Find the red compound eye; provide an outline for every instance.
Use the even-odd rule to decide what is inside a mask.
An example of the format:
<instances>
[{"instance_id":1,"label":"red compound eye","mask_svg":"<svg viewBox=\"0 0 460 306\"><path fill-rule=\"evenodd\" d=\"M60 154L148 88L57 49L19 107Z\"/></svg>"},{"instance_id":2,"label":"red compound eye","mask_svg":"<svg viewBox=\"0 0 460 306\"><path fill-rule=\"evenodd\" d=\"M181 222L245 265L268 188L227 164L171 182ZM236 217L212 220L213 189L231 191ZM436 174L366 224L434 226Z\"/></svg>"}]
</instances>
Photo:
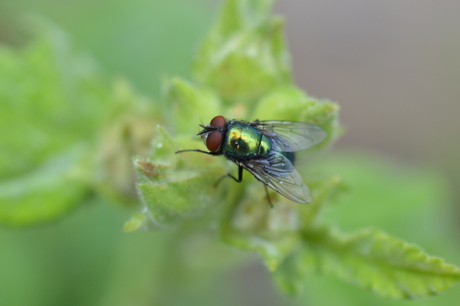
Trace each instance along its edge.
<instances>
[{"instance_id":1,"label":"red compound eye","mask_svg":"<svg viewBox=\"0 0 460 306\"><path fill-rule=\"evenodd\" d=\"M219 132L211 132L206 139L206 147L207 147L209 151L213 152L217 151L223 139L223 135ZM213 121L215 119L214 117Z\"/></svg>"},{"instance_id":2,"label":"red compound eye","mask_svg":"<svg viewBox=\"0 0 460 306\"><path fill-rule=\"evenodd\" d=\"M225 126L226 122L225 118L222 116L216 116L211 120L210 125L214 127L221 127Z\"/></svg>"},{"instance_id":3,"label":"red compound eye","mask_svg":"<svg viewBox=\"0 0 460 306\"><path fill-rule=\"evenodd\" d=\"M222 133L216 131L209 134L206 139L206 147L207 147L209 151L214 152L218 150L223 140L223 136ZM210 126L218 128L223 127L226 125L226 121L224 117L222 116L216 116L211 120L210 125Z\"/></svg>"}]
</instances>

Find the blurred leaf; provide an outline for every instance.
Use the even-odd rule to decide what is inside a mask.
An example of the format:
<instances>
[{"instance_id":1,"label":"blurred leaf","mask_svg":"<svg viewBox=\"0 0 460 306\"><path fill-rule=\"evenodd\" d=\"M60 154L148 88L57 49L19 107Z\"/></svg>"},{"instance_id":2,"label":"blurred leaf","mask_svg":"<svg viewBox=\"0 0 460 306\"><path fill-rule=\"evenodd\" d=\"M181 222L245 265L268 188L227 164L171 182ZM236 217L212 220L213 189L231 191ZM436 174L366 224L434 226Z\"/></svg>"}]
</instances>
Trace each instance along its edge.
<instances>
[{"instance_id":1,"label":"blurred leaf","mask_svg":"<svg viewBox=\"0 0 460 306\"><path fill-rule=\"evenodd\" d=\"M221 101L217 94L208 88L204 88L199 86L195 86L189 82L178 78L175 78L166 83L166 89L164 94L166 104L171 107L170 111L172 112L172 121L175 125L177 132L182 133L188 133L197 129L200 121L204 119L209 120L222 112Z\"/></svg>"},{"instance_id":2,"label":"blurred leaf","mask_svg":"<svg viewBox=\"0 0 460 306\"><path fill-rule=\"evenodd\" d=\"M155 126L165 121L156 104L135 92L126 80L119 78L113 83L111 98L111 104L107 111L106 117L103 123L104 127L102 131L98 131L98 146L94 158L93 181L98 193L116 202L123 204L137 203L137 193L135 188L136 174L132 166L132 156L138 154L146 155L149 149Z\"/></svg>"},{"instance_id":3,"label":"blurred leaf","mask_svg":"<svg viewBox=\"0 0 460 306\"><path fill-rule=\"evenodd\" d=\"M226 2L216 23L202 44L196 58L194 69L196 79L204 84L212 87L218 91L224 101L230 103L251 103L273 87L290 82L291 78L289 56L286 50L283 34L283 22L279 19L273 18L268 14L273 2L272 0L258 0L254 1L240 0L231 0Z\"/></svg>"},{"instance_id":4,"label":"blurred leaf","mask_svg":"<svg viewBox=\"0 0 460 306\"><path fill-rule=\"evenodd\" d=\"M89 145L94 139L95 133L108 102L107 82L101 79L91 61L75 52L61 31L42 22L35 38L28 46L20 50L9 49L4 47L0 49L0 100L2 112L0 114L0 129L5 132L0 135L1 148L0 153L0 187L2 191L0 209L0 219L3 224L26 225L49 220L58 216L77 203L88 190L90 164L89 159Z\"/></svg>"},{"instance_id":5,"label":"blurred leaf","mask_svg":"<svg viewBox=\"0 0 460 306\"><path fill-rule=\"evenodd\" d=\"M315 124L323 128L327 133L327 139L314 148L321 148L332 142L339 135L338 122L339 108L338 104L330 101L313 99L301 90L293 85L286 85L277 87L267 92L259 101L254 111L254 117L257 118L267 120L279 119L292 121L305 122Z\"/></svg>"},{"instance_id":6,"label":"blurred leaf","mask_svg":"<svg viewBox=\"0 0 460 306\"><path fill-rule=\"evenodd\" d=\"M38 226L15 229L2 227L0 238L2 245L0 253L0 280L1 286L0 305L60 305L65 304L88 305L100 304L101 298L109 290L114 268L114 262L118 257L122 246L121 242L125 239L119 229L121 223L126 216L124 212L95 199L89 199L86 203L58 221ZM141 248L131 244L130 253L138 254L149 247L147 242L152 240L151 236L140 243ZM150 260L156 256L152 249L146 258ZM139 260L145 269L148 260ZM77 294L75 290L76 285L79 289Z\"/></svg>"},{"instance_id":7,"label":"blurred leaf","mask_svg":"<svg viewBox=\"0 0 460 306\"><path fill-rule=\"evenodd\" d=\"M81 157L81 148L64 153L59 156L54 156L32 171L9 180L3 180L0 186L0 222L4 224L15 225L28 225L33 223L51 220L59 216L64 213L79 202L88 191L85 182L86 173L81 173L82 169L87 167Z\"/></svg>"},{"instance_id":8,"label":"blurred leaf","mask_svg":"<svg viewBox=\"0 0 460 306\"><path fill-rule=\"evenodd\" d=\"M302 219L305 225L304 227L308 228L315 225L321 218L323 212L331 202L335 202L342 194L347 193L348 189L348 185L344 182L340 176L334 174L331 178L309 182L308 185L310 186L312 194L312 202L308 204L308 208L304 208L297 210Z\"/></svg>"},{"instance_id":9,"label":"blurred leaf","mask_svg":"<svg viewBox=\"0 0 460 306\"><path fill-rule=\"evenodd\" d=\"M314 231L304 231L305 243L299 251L274 273L275 278L282 289L288 294L296 295L306 281L303 277L308 268L314 267L320 272L334 275L339 278L372 290L384 297L399 298L420 298L439 293L452 287L460 278L460 269L452 265L446 264L442 259L429 256L418 247L414 245L406 243L379 230L361 230L352 234L344 235L333 229L324 227Z\"/></svg>"},{"instance_id":10,"label":"blurred leaf","mask_svg":"<svg viewBox=\"0 0 460 306\"><path fill-rule=\"evenodd\" d=\"M57 217L79 202L93 188L120 201L132 201L136 194L133 187L134 175L129 158L134 154L145 153L150 141L155 118L152 105L132 92L128 82L118 81L113 83L107 80L90 58L75 49L64 32L54 25L44 20L34 19L35 33L31 42L21 49L0 47L0 127L5 133L0 134L0 166L3 170L0 174L0 222L12 225L27 225L48 221Z\"/></svg>"},{"instance_id":11,"label":"blurred leaf","mask_svg":"<svg viewBox=\"0 0 460 306\"><path fill-rule=\"evenodd\" d=\"M135 5L126 0L111 0L109 6L106 0L57 1L53 0L16 0L14 1L0 1L0 18L4 16L13 19L20 19L23 15L32 13L41 15L57 23L69 33L71 37L92 54L110 75L122 75L129 79L136 89L153 96L158 96L160 87L158 81L162 75L173 75L190 76L190 64L193 52L197 46L197 42L203 35L210 23L217 4L208 1L170 0L137 0ZM1 37L7 29L2 23ZM17 32L17 27L11 28Z\"/></svg>"},{"instance_id":12,"label":"blurred leaf","mask_svg":"<svg viewBox=\"0 0 460 306\"><path fill-rule=\"evenodd\" d=\"M392 234L427 246L429 242L433 251L442 245L432 244L440 241L439 237L445 235L449 221L449 213L445 206L449 203L447 185L445 179L438 173L426 167L414 166L361 150L348 151L344 150L333 152L323 152L320 157L311 159L307 169L312 177L339 174L346 184L349 191L347 195L341 197L337 204L326 211L326 219L330 222L334 222L342 229L346 231L354 230L364 226L381 227Z\"/></svg>"},{"instance_id":13,"label":"blurred leaf","mask_svg":"<svg viewBox=\"0 0 460 306\"><path fill-rule=\"evenodd\" d=\"M90 142L94 137L94 131L99 124L96 118L100 118L107 104L107 83L99 78L91 61L78 55L72 49L63 33L56 29L47 26L27 47L21 50L16 50L5 48L0 48L0 100L2 111L0 115L0 121L1 129L10 131L0 135L2 147L0 154L0 165L2 169L0 179L23 173L28 171L32 165L37 165L54 152L62 150L74 143L76 139L86 139Z\"/></svg>"}]
</instances>

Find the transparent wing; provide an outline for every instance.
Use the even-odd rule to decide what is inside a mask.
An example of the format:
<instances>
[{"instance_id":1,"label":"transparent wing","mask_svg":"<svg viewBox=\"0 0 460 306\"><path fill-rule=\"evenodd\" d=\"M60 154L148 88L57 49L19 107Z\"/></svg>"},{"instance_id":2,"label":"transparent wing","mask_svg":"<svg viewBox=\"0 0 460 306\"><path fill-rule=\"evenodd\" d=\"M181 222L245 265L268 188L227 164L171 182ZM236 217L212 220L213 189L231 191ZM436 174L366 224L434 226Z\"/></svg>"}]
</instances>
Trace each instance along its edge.
<instances>
[{"instance_id":1,"label":"transparent wing","mask_svg":"<svg viewBox=\"0 0 460 306\"><path fill-rule=\"evenodd\" d=\"M299 122L285 121L252 121L250 124L260 129L262 133L271 138L275 146L275 150L289 152L302 150L313 146L323 141L326 137L326 132L317 125Z\"/></svg>"},{"instance_id":2,"label":"transparent wing","mask_svg":"<svg viewBox=\"0 0 460 306\"><path fill-rule=\"evenodd\" d=\"M270 159L253 160L239 164L241 166L252 174L260 181L287 198L295 202L302 203L307 203L311 202L310 192L300 175L289 160L283 155L279 153L275 153Z\"/></svg>"}]
</instances>

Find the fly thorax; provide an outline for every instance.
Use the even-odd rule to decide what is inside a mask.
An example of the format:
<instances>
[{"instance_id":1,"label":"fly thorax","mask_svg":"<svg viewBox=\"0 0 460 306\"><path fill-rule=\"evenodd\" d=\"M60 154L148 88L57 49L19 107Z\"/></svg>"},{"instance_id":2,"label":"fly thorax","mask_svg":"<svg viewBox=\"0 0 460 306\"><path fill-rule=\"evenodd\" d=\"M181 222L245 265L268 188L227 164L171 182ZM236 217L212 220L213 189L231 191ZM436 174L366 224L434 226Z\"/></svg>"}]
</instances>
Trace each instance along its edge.
<instances>
[{"instance_id":1,"label":"fly thorax","mask_svg":"<svg viewBox=\"0 0 460 306\"><path fill-rule=\"evenodd\" d=\"M262 134L261 140L259 145L258 154L260 156L267 156L270 152L272 148L271 142L267 136L263 135Z\"/></svg>"},{"instance_id":2,"label":"fly thorax","mask_svg":"<svg viewBox=\"0 0 460 306\"><path fill-rule=\"evenodd\" d=\"M226 153L230 154L236 158L240 157L243 158L259 158L264 156L268 154L271 148L271 143L267 137L263 135L261 131L253 127L246 124L236 123L232 126L231 126L227 132Z\"/></svg>"}]
</instances>

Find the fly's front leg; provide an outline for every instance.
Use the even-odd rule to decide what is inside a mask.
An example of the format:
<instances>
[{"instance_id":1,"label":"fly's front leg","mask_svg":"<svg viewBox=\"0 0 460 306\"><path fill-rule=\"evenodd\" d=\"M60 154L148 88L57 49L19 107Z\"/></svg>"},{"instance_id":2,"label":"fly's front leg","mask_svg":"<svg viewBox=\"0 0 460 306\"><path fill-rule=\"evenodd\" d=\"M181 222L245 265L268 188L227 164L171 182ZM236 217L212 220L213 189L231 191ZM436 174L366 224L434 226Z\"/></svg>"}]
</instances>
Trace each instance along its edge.
<instances>
[{"instance_id":1,"label":"fly's front leg","mask_svg":"<svg viewBox=\"0 0 460 306\"><path fill-rule=\"evenodd\" d=\"M197 152L206 154L216 156L216 155L220 155L219 153L215 152L209 152L201 150L196 149L192 149L190 150L183 150L175 151L175 154L187 152Z\"/></svg>"},{"instance_id":2,"label":"fly's front leg","mask_svg":"<svg viewBox=\"0 0 460 306\"><path fill-rule=\"evenodd\" d=\"M243 174L243 167L239 166L238 166L238 178L237 178L230 173L228 173L217 180L217 181L214 186L217 187L220 183L221 181L227 177L229 177L236 181L237 183L241 183L242 182Z\"/></svg>"}]
</instances>

